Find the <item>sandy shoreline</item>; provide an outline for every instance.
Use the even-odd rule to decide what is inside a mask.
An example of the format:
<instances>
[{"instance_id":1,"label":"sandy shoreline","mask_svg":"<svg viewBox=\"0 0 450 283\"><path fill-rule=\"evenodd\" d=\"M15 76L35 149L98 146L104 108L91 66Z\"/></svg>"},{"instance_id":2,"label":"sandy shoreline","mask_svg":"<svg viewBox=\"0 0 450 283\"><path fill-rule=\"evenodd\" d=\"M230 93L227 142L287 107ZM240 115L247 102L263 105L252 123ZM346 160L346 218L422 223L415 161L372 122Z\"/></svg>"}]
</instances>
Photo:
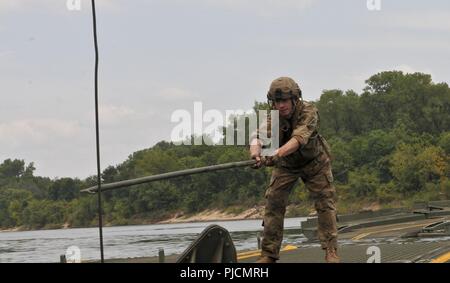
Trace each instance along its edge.
<instances>
[{"instance_id":1,"label":"sandy shoreline","mask_svg":"<svg viewBox=\"0 0 450 283\"><path fill-rule=\"evenodd\" d=\"M251 219L262 219L263 217L264 207L260 206L256 206L237 214L227 213L223 211L219 210L206 210L191 216L179 215L175 215L171 218L164 220L156 222L155 224L170 224L183 223L196 222L219 221L244 220Z\"/></svg>"},{"instance_id":2,"label":"sandy shoreline","mask_svg":"<svg viewBox=\"0 0 450 283\"><path fill-rule=\"evenodd\" d=\"M12 232L25 231L23 230L19 227L15 227L15 228L6 229L2 229L1 228L0 233L5 232Z\"/></svg>"}]
</instances>

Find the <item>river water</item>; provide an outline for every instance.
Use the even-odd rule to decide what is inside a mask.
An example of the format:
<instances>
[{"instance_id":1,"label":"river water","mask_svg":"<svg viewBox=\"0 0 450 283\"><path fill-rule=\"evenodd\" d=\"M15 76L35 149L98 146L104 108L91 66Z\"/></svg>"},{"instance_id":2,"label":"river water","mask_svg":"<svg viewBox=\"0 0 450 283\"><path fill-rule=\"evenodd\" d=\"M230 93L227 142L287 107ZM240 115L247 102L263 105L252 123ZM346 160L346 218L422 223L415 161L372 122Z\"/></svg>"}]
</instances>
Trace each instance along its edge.
<instances>
[{"instance_id":1,"label":"river water","mask_svg":"<svg viewBox=\"0 0 450 283\"><path fill-rule=\"evenodd\" d=\"M220 225L230 232L237 251L257 248L257 232L262 231L261 220L241 220L237 221L225 221L146 225L103 227L104 245L104 253L105 259L135 257L146 257L157 256L159 249L163 248L166 255L182 253L198 235L208 226L212 224ZM89 260L100 259L98 228L81 228L74 229L45 230L14 232L0 232L0 262L59 262L60 255L65 254L67 249L73 245L80 249L82 260ZM299 232L300 224L306 218L285 218L285 229L284 244L299 244L307 240Z\"/></svg>"}]
</instances>

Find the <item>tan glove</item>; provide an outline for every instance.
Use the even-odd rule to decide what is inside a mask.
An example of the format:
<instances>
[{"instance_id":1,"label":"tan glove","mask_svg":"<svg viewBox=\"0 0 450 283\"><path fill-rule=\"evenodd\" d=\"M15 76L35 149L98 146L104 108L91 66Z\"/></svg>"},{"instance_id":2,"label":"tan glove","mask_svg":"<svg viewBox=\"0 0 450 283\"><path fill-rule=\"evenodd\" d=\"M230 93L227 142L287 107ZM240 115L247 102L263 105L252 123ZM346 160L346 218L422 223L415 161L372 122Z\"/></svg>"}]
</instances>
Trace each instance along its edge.
<instances>
[{"instance_id":1,"label":"tan glove","mask_svg":"<svg viewBox=\"0 0 450 283\"><path fill-rule=\"evenodd\" d=\"M264 165L268 167L270 167L274 166L279 162L279 158L278 155L274 155L272 156L267 156L263 159L265 160Z\"/></svg>"}]
</instances>

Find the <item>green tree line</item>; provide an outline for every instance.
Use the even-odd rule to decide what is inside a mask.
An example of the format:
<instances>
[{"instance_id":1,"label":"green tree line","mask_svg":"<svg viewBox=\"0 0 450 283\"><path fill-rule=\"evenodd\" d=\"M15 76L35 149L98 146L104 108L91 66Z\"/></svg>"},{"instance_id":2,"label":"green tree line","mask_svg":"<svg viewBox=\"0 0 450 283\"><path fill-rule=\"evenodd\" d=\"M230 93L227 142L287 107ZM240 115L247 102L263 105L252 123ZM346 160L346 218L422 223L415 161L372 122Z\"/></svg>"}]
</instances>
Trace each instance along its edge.
<instances>
[{"instance_id":1,"label":"green tree line","mask_svg":"<svg viewBox=\"0 0 450 283\"><path fill-rule=\"evenodd\" d=\"M434 83L430 75L421 73L407 74L397 71L377 73L367 80L365 89L359 94L351 90L324 90L319 100L315 101L320 113L321 132L329 142L332 148L334 176L339 198L338 205L339 213L359 210L363 204L376 203L384 206L407 205L413 202L450 198L450 89L446 83ZM270 168L255 170L248 168L238 168L140 185L130 189L121 189L104 193L104 215L106 223L113 225L148 223L163 219L177 213L189 214L208 209L250 208L264 203L264 193L270 174ZM26 164L23 160L7 159L0 166L0 228L22 227L26 229L69 227L83 227L96 225L97 217L96 196L80 194L80 190L96 184L96 177L92 176L82 180L75 178L62 178L52 179L34 175L34 163ZM153 147L135 152L119 165L107 167L102 173L102 179L106 183L189 168L249 159L247 146L176 145L162 140ZM310 206L310 201L303 185L299 183L290 198L290 203L299 207L297 214L306 214ZM255 102L254 109L267 109L268 105L263 102ZM222 131L238 131L234 123ZM243 115L235 119L246 119Z\"/></svg>"}]
</instances>

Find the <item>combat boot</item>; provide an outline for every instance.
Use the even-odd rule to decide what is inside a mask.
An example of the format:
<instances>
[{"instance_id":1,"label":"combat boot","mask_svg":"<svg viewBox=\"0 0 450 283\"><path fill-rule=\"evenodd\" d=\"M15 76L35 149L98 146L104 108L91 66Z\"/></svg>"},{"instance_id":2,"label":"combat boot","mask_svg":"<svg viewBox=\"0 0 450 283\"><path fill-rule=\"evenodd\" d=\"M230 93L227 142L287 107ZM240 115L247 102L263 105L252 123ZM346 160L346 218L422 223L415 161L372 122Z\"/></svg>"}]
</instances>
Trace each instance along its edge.
<instances>
[{"instance_id":1,"label":"combat boot","mask_svg":"<svg viewBox=\"0 0 450 283\"><path fill-rule=\"evenodd\" d=\"M340 263L340 259L337 254L337 250L334 248L327 248L326 250L326 254L325 259L327 263Z\"/></svg>"},{"instance_id":2,"label":"combat boot","mask_svg":"<svg viewBox=\"0 0 450 283\"><path fill-rule=\"evenodd\" d=\"M255 262L258 263L276 263L276 259L273 258L268 256L262 256Z\"/></svg>"}]
</instances>

